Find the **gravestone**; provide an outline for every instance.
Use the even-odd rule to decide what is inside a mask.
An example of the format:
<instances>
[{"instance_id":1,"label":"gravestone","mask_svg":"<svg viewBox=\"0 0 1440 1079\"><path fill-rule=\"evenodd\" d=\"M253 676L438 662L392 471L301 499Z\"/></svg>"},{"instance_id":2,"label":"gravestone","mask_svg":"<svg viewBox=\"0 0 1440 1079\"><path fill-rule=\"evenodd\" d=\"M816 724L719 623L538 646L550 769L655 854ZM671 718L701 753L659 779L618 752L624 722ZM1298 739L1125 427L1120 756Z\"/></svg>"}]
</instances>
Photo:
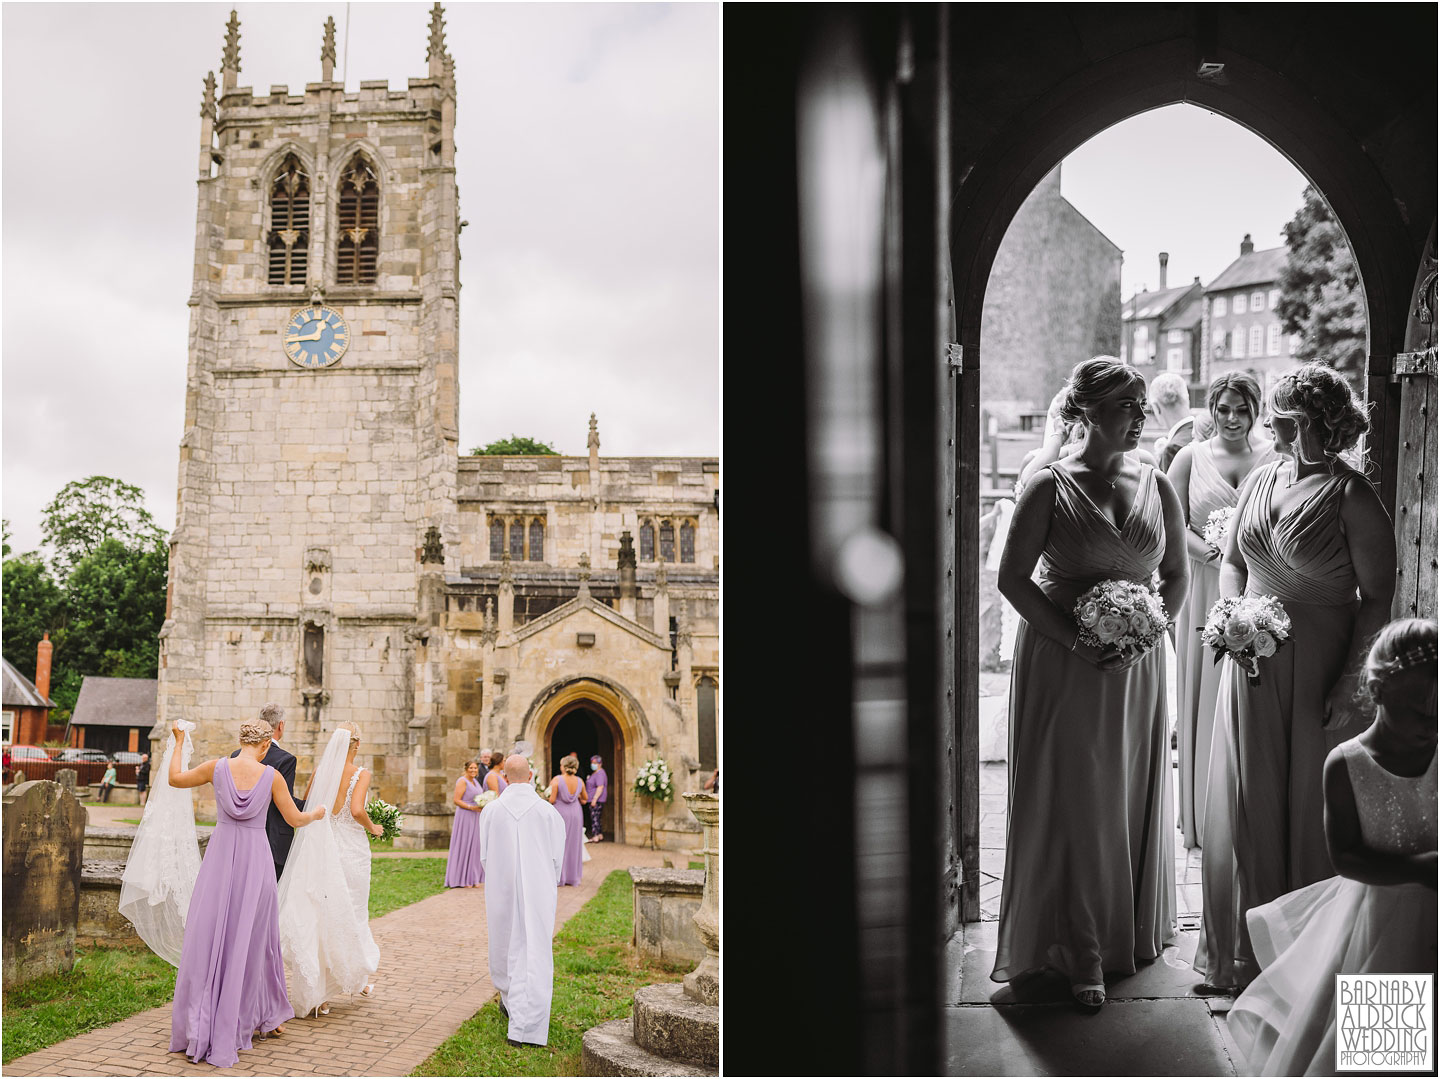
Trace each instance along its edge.
<instances>
[{"instance_id":1,"label":"gravestone","mask_svg":"<svg viewBox=\"0 0 1440 1079\"><path fill-rule=\"evenodd\" d=\"M55 781L71 795L76 797L77 791L76 792L78 777L76 770L72 769L59 769L55 776Z\"/></svg>"},{"instance_id":2,"label":"gravestone","mask_svg":"<svg viewBox=\"0 0 1440 1079\"><path fill-rule=\"evenodd\" d=\"M79 802L54 781L33 781L16 785L3 798L3 917L3 983L6 988L48 973L68 971L74 964L86 812Z\"/></svg>"}]
</instances>

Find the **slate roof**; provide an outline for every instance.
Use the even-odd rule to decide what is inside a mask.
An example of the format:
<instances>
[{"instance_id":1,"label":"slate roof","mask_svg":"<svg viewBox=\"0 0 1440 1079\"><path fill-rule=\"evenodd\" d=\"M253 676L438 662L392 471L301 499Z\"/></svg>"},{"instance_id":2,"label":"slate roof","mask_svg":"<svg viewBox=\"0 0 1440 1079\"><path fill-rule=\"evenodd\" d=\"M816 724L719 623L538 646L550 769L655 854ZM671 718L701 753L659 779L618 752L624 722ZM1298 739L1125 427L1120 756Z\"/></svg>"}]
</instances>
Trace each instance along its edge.
<instances>
[{"instance_id":1,"label":"slate roof","mask_svg":"<svg viewBox=\"0 0 1440 1079\"><path fill-rule=\"evenodd\" d=\"M85 676L71 720L72 726L108 726L150 728L156 723L158 679L121 678Z\"/></svg>"},{"instance_id":2,"label":"slate roof","mask_svg":"<svg viewBox=\"0 0 1440 1079\"><path fill-rule=\"evenodd\" d=\"M7 660L0 658L3 663L3 705L7 707L38 707L48 709L56 707L53 701L41 695L35 685Z\"/></svg>"},{"instance_id":3,"label":"slate roof","mask_svg":"<svg viewBox=\"0 0 1440 1079\"><path fill-rule=\"evenodd\" d=\"M1288 249L1284 246L1254 251L1237 259L1205 288L1210 293L1260 284L1272 284L1278 281L1288 257Z\"/></svg>"},{"instance_id":4,"label":"slate roof","mask_svg":"<svg viewBox=\"0 0 1440 1079\"><path fill-rule=\"evenodd\" d=\"M1205 296L1203 292L1198 291L1189 300L1174 307L1168 312L1161 324L1161 330L1178 329L1195 329L1200 325L1204 312Z\"/></svg>"},{"instance_id":5,"label":"slate roof","mask_svg":"<svg viewBox=\"0 0 1440 1079\"><path fill-rule=\"evenodd\" d=\"M1157 318L1163 316L1170 307L1179 301L1195 286L1193 282L1180 287L1150 292L1137 293L1122 307L1122 320Z\"/></svg>"}]
</instances>

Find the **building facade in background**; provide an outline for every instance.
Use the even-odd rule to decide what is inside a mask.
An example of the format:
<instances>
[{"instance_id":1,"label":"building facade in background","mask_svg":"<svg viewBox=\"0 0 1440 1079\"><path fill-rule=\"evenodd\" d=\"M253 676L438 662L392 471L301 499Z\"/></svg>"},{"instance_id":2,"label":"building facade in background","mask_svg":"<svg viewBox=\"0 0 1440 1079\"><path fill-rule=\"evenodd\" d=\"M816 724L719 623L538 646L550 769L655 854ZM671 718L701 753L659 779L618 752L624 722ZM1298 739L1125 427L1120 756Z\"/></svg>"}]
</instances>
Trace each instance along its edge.
<instances>
[{"instance_id":1,"label":"building facade in background","mask_svg":"<svg viewBox=\"0 0 1440 1079\"><path fill-rule=\"evenodd\" d=\"M272 699L289 707L285 739L306 776L337 723L352 719L361 729L360 761L373 770L375 794L403 806L402 848L443 846L454 814L449 795L465 761L483 747L506 751L523 742L546 777L564 752L599 751L611 776L611 833L634 842L647 838L651 807L628 793L639 764L665 757L681 790L697 790L715 761L718 682L718 462L713 459L602 458L593 421L585 457L461 457L458 446L458 196L454 160L455 81L438 3L431 15L427 74L394 91L382 79L349 94L334 77L334 27L324 28L320 82L260 93L239 85L239 24L232 12L219 84L207 76L199 146L199 195L184 428L153 739L177 719L194 720L198 753L213 756L233 748L239 723ZM694 847L698 827L678 799L654 808L659 843Z\"/></svg>"},{"instance_id":2,"label":"building facade in background","mask_svg":"<svg viewBox=\"0 0 1440 1079\"><path fill-rule=\"evenodd\" d=\"M1276 310L1280 296L1280 277L1289 256L1285 246L1256 251L1248 233L1240 245L1240 256L1206 287L1201 339L1202 383L1206 385L1217 376L1240 370L1253 375L1266 393L1277 377L1295 366L1294 354L1299 347L1299 336L1285 334Z\"/></svg>"},{"instance_id":3,"label":"building facade in background","mask_svg":"<svg viewBox=\"0 0 1440 1079\"><path fill-rule=\"evenodd\" d=\"M1102 354L1118 355L1121 347L1121 269L1122 251L1061 195L1061 169L1059 165L1032 190L1008 228L992 266L982 312L981 398L987 411L1007 427L1024 411L1044 411L1077 362Z\"/></svg>"},{"instance_id":4,"label":"building facade in background","mask_svg":"<svg viewBox=\"0 0 1440 1079\"><path fill-rule=\"evenodd\" d=\"M1148 382L1161 372L1173 372L1183 375L1189 384L1198 380L1201 321L1204 289L1197 276L1190 285L1174 288L1167 288L1168 252L1159 254L1159 287L1155 292L1143 291L1130 298L1122 308L1123 337L1119 356L1145 373Z\"/></svg>"}]
</instances>

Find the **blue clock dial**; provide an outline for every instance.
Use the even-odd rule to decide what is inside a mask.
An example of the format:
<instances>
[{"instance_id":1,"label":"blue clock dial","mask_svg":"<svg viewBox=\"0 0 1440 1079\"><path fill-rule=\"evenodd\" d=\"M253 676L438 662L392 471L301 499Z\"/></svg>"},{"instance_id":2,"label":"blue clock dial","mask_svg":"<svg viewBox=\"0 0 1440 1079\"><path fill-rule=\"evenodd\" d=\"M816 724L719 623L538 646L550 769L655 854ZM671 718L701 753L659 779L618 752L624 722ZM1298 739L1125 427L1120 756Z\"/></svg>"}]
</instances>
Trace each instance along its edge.
<instances>
[{"instance_id":1,"label":"blue clock dial","mask_svg":"<svg viewBox=\"0 0 1440 1079\"><path fill-rule=\"evenodd\" d=\"M350 331L345 319L332 309L322 306L312 306L297 310L285 328L282 340L285 351L293 363L306 368L323 368L338 362L348 348Z\"/></svg>"}]
</instances>

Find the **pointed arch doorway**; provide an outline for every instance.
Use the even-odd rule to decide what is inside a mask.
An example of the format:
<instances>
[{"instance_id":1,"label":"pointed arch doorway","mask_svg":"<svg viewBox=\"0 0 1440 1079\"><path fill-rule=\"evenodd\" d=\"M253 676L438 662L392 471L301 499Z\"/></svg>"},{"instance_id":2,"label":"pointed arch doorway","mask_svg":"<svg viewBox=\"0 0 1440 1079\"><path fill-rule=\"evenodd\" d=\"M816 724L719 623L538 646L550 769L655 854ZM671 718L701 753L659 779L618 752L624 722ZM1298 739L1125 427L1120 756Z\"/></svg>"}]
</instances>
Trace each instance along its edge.
<instances>
[{"instance_id":1,"label":"pointed arch doorway","mask_svg":"<svg viewBox=\"0 0 1440 1079\"><path fill-rule=\"evenodd\" d=\"M557 775L561 758L573 751L580 761L579 774L583 781L591 773L590 757L600 755L608 779L606 797L601 817L601 828L608 841L625 842L623 805L624 739L619 723L604 705L587 696L569 702L558 709L545 726L543 736L544 757L549 776ZM587 834L589 829L589 812L587 807L585 815Z\"/></svg>"}]
</instances>

